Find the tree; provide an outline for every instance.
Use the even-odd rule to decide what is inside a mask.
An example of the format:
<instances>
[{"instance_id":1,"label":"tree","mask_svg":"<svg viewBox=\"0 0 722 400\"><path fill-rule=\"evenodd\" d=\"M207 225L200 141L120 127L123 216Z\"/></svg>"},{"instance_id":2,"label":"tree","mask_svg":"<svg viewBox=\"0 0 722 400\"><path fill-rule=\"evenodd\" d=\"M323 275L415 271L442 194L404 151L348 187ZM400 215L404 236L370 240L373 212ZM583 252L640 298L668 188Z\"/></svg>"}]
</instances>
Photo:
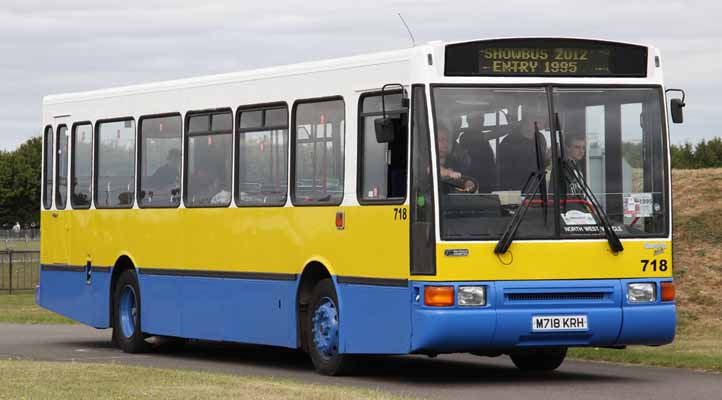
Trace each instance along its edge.
<instances>
[{"instance_id":1,"label":"tree","mask_svg":"<svg viewBox=\"0 0 722 400\"><path fill-rule=\"evenodd\" d=\"M678 169L718 168L722 166L722 139L717 137L707 141L703 140L695 145L688 143L681 145L671 145L670 150L672 167Z\"/></svg>"},{"instance_id":2,"label":"tree","mask_svg":"<svg viewBox=\"0 0 722 400\"><path fill-rule=\"evenodd\" d=\"M9 152L5 151L0 152L0 224L6 224L39 222L39 211L41 187L42 141L40 137L33 137L24 143L14 151Z\"/></svg>"}]
</instances>

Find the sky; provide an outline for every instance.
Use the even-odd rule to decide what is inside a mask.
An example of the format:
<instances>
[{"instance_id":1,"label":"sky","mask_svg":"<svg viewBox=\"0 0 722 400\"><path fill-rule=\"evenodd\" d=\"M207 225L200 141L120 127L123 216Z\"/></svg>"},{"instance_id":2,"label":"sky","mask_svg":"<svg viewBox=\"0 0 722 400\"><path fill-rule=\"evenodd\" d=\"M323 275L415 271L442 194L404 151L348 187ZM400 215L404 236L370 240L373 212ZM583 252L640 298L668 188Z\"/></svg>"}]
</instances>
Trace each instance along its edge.
<instances>
[{"instance_id":1,"label":"sky","mask_svg":"<svg viewBox=\"0 0 722 400\"><path fill-rule=\"evenodd\" d=\"M326 1L175 0L125 0L121 2L90 0L0 0L0 149L12 150L28 138L41 133L41 102L44 95L95 89L227 72L408 47L411 41L397 14L401 11L419 44L434 40L454 41L507 36L561 36L586 37L652 44L661 50L667 87L682 87L687 93L684 125L671 125L671 143L695 142L722 135L722 14L722 1L619 0L591 1L474 0Z\"/></svg>"}]
</instances>

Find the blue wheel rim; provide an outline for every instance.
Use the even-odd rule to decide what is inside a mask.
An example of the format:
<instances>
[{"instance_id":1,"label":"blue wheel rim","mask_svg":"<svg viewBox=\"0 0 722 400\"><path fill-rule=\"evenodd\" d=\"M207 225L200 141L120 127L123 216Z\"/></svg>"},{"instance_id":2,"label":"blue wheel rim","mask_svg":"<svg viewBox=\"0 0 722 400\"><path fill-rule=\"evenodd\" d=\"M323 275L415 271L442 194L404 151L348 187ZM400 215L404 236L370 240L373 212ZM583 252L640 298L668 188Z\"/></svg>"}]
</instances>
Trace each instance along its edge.
<instances>
[{"instance_id":1,"label":"blue wheel rim","mask_svg":"<svg viewBox=\"0 0 722 400\"><path fill-rule=\"evenodd\" d=\"M319 354L325 359L330 359L338 353L339 329L338 313L336 305L332 299L324 297L314 312L312 322L312 335L314 344Z\"/></svg>"},{"instance_id":2,"label":"blue wheel rim","mask_svg":"<svg viewBox=\"0 0 722 400\"><path fill-rule=\"evenodd\" d=\"M137 307L137 297L134 288L130 285L126 285L123 289L120 298L119 306L120 322L122 332L125 337L128 338L132 337L135 332L136 327Z\"/></svg>"}]
</instances>

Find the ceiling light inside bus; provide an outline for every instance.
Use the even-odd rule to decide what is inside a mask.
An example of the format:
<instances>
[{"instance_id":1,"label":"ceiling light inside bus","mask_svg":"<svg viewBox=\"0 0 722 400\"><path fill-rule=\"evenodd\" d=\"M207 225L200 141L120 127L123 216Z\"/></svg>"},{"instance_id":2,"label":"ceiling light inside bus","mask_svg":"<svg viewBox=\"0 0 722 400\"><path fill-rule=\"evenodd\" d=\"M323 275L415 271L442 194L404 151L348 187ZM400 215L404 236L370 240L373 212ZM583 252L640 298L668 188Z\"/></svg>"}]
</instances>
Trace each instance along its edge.
<instances>
[{"instance_id":1,"label":"ceiling light inside bus","mask_svg":"<svg viewBox=\"0 0 722 400\"><path fill-rule=\"evenodd\" d=\"M460 306L481 306L486 305L486 288L483 286L461 286L458 288L457 303Z\"/></svg>"},{"instance_id":2,"label":"ceiling light inside bus","mask_svg":"<svg viewBox=\"0 0 722 400\"><path fill-rule=\"evenodd\" d=\"M656 283L631 283L627 285L627 299L629 303L650 303L656 301Z\"/></svg>"}]
</instances>

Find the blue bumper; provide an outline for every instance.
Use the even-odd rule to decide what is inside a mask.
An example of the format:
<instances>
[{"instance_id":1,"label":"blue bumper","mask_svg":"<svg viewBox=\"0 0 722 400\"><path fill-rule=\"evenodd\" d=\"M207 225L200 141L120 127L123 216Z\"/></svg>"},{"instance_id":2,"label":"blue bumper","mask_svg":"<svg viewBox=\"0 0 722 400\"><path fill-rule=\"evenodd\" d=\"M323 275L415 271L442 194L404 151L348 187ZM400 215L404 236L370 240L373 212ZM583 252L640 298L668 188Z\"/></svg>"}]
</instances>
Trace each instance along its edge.
<instances>
[{"instance_id":1,"label":"blue bumper","mask_svg":"<svg viewBox=\"0 0 722 400\"><path fill-rule=\"evenodd\" d=\"M483 351L502 351L519 347L563 346L567 347L588 346L659 345L669 343L675 338L676 314L674 302L662 302L660 298L660 283L671 279L646 279L618 280L521 281L471 282L412 282L413 299L411 352L432 353ZM487 305L478 307L469 306L431 307L423 304L424 288L428 285L447 285L455 287L455 294L459 286L481 285L487 287ZM587 329L535 332L532 328L532 317L537 316L553 316L587 316L588 325ZM630 282L654 282L657 286L657 301L643 305L627 303L626 288Z\"/></svg>"}]
</instances>

